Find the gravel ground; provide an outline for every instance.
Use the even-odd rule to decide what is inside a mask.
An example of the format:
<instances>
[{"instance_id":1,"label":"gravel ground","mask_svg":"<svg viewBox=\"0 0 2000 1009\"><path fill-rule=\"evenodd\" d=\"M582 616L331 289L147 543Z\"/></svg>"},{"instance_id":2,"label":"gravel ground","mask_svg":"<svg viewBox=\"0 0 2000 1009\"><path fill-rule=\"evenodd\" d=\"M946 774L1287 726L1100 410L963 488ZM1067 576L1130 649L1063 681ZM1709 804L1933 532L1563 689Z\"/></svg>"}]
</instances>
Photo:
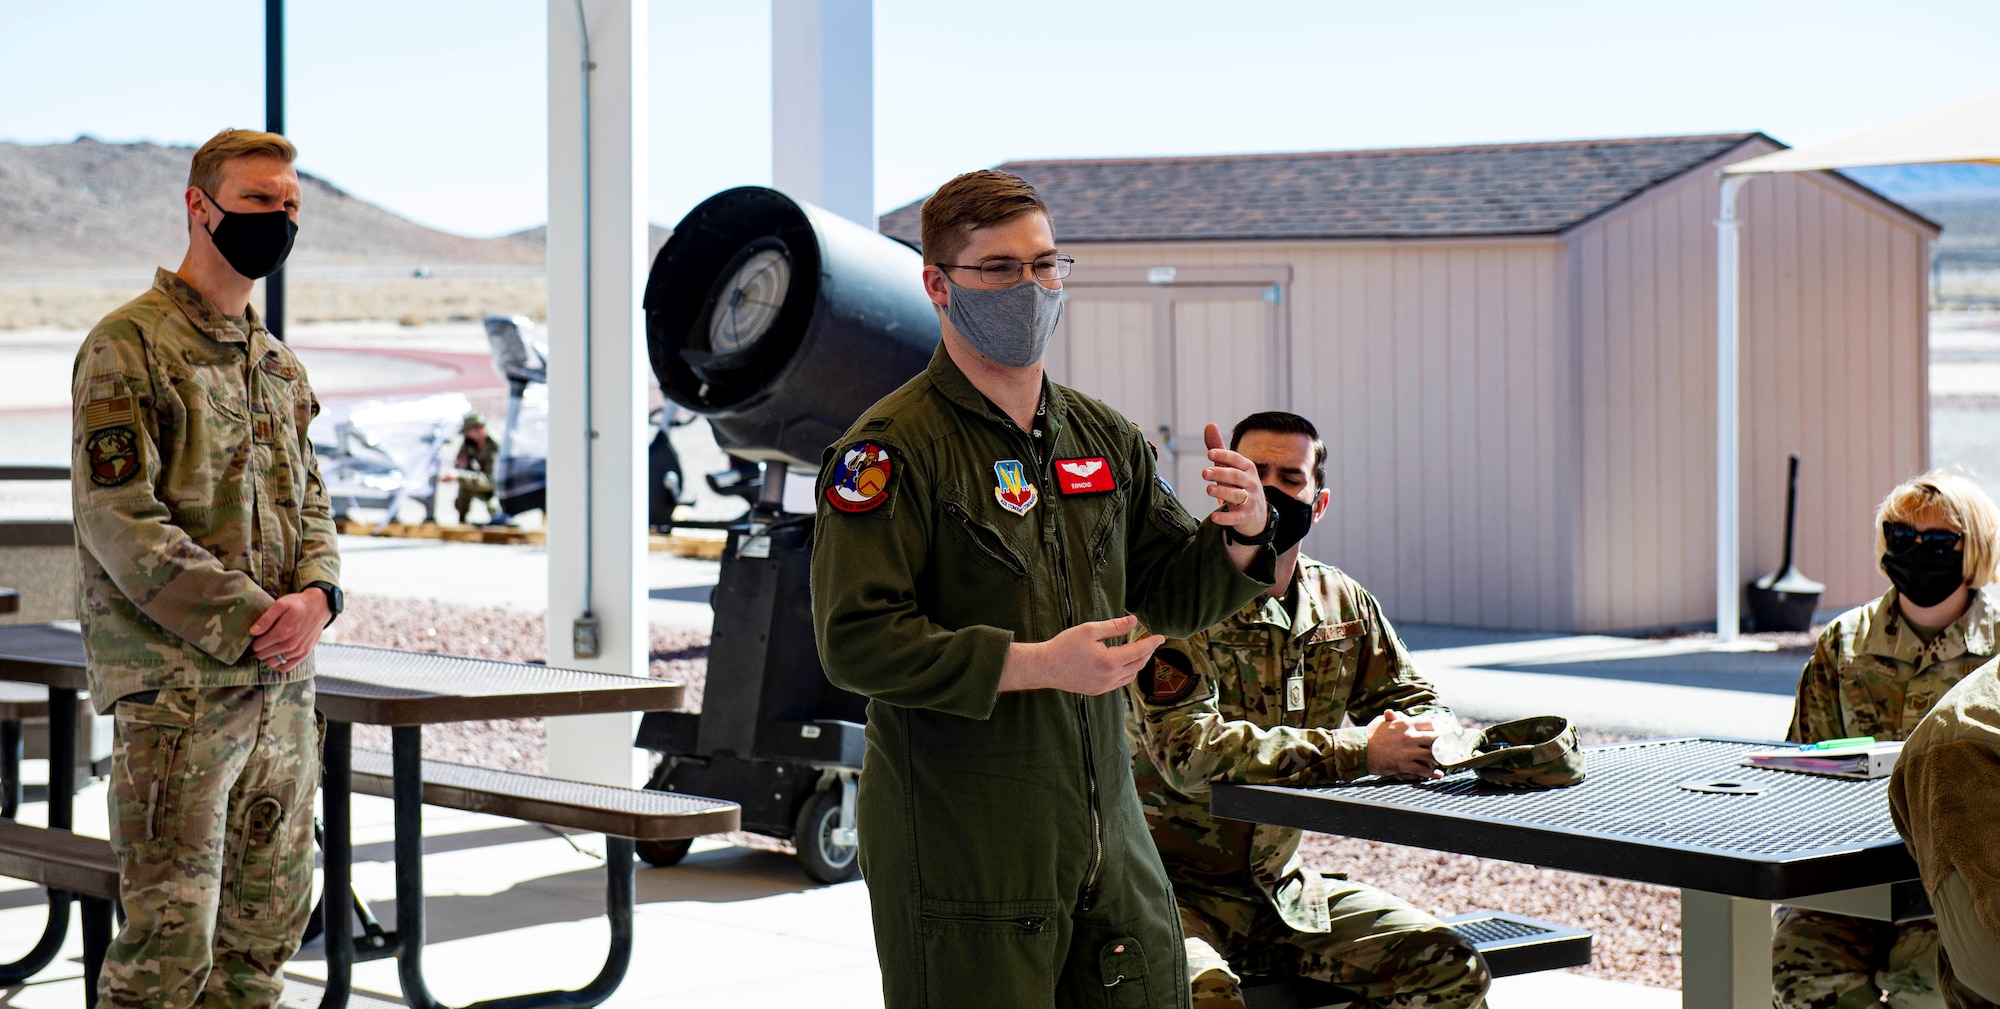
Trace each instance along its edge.
<instances>
[{"instance_id":1,"label":"gravel ground","mask_svg":"<svg viewBox=\"0 0 2000 1009\"><path fill-rule=\"evenodd\" d=\"M1590 929L1595 935L1593 964L1581 972L1620 981L1677 989L1680 978L1678 893L1672 889L1324 834L1307 834L1301 848L1306 861L1319 869L1339 871L1399 895L1436 914L1453 914L1480 908L1497 908ZM353 595L331 641L517 661L546 661L545 618L538 614ZM435 759L538 773L546 770L546 734L539 719L448 724L425 727L424 754ZM653 627L650 642L650 675L686 682L690 708L699 710L706 669L708 637L702 633ZM761 835L739 833L721 836L730 843L790 853L789 844ZM355 726L356 743L385 750L390 742L387 728ZM1626 738L1584 731L1586 745Z\"/></svg>"}]
</instances>

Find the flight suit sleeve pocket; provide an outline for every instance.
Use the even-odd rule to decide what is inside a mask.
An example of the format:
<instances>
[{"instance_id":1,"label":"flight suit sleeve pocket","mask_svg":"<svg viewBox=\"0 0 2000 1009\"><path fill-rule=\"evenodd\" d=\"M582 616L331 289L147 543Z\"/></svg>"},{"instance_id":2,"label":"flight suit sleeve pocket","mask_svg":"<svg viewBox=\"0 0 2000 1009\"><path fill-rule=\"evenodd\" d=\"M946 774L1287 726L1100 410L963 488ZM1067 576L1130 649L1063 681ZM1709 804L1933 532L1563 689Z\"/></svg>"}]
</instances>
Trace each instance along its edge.
<instances>
[{"instance_id":1,"label":"flight suit sleeve pocket","mask_svg":"<svg viewBox=\"0 0 2000 1009\"><path fill-rule=\"evenodd\" d=\"M953 901L924 899L919 922L923 978L929 1006L1010 1009L1046 997L1056 969L1057 907L1053 901Z\"/></svg>"},{"instance_id":2,"label":"flight suit sleeve pocket","mask_svg":"<svg viewBox=\"0 0 2000 1009\"><path fill-rule=\"evenodd\" d=\"M1105 996L1103 1004L1107 1009L1146 1009L1152 1005L1148 985L1149 974L1142 946L1135 937L1120 937L1104 944L1098 953L1099 975Z\"/></svg>"},{"instance_id":3,"label":"flight suit sleeve pocket","mask_svg":"<svg viewBox=\"0 0 2000 1009\"><path fill-rule=\"evenodd\" d=\"M165 689L149 702L122 699L115 707L111 810L114 840L120 848L141 859L157 859L166 853L179 827L177 792L184 774L190 731L194 721L193 690Z\"/></svg>"}]
</instances>

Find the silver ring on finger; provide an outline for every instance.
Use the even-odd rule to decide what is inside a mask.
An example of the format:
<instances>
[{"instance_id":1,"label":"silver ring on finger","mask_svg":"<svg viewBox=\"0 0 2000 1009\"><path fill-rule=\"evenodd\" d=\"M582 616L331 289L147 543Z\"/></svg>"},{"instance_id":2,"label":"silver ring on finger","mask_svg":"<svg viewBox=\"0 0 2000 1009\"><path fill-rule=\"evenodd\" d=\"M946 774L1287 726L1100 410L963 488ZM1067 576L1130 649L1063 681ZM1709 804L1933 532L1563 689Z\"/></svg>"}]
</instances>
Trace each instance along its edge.
<instances>
[{"instance_id":1,"label":"silver ring on finger","mask_svg":"<svg viewBox=\"0 0 2000 1009\"><path fill-rule=\"evenodd\" d=\"M273 665L282 666L286 664L286 656L281 653L275 655Z\"/></svg>"}]
</instances>

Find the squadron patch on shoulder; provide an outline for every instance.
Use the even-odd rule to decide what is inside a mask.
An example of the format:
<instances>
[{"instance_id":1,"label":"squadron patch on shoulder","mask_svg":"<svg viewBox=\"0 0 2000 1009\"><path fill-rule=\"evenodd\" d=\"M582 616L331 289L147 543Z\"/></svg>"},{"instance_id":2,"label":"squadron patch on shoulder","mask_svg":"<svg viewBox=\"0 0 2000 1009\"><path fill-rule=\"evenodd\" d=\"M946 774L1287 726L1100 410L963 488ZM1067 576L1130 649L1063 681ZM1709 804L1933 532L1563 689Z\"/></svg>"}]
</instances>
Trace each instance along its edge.
<instances>
[{"instance_id":1,"label":"squadron patch on shoulder","mask_svg":"<svg viewBox=\"0 0 2000 1009\"><path fill-rule=\"evenodd\" d=\"M1195 688L1197 680L1188 657L1177 649L1161 648L1155 652L1151 662L1138 676L1139 684L1148 701L1155 704L1173 704L1187 697Z\"/></svg>"},{"instance_id":2,"label":"squadron patch on shoulder","mask_svg":"<svg viewBox=\"0 0 2000 1009\"><path fill-rule=\"evenodd\" d=\"M98 486L115 487L129 482L139 471L136 436L130 427L118 426L93 432L87 441L86 449L91 481Z\"/></svg>"},{"instance_id":3,"label":"squadron patch on shoulder","mask_svg":"<svg viewBox=\"0 0 2000 1009\"><path fill-rule=\"evenodd\" d=\"M853 513L870 511L887 501L893 464L887 448L873 442L859 442L843 450L825 494L826 500L837 510Z\"/></svg>"}]
</instances>

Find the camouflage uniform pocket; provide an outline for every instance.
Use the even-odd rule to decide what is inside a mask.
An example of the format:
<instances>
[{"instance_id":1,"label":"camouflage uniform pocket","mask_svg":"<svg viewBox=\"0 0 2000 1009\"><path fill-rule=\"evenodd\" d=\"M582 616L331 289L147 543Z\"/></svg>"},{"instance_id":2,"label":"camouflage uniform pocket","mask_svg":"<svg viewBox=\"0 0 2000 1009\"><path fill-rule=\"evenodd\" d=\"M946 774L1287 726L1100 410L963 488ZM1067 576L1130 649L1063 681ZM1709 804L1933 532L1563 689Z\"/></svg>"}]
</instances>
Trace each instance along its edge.
<instances>
[{"instance_id":1,"label":"camouflage uniform pocket","mask_svg":"<svg viewBox=\"0 0 2000 1009\"><path fill-rule=\"evenodd\" d=\"M164 689L149 703L131 699L121 700L114 708L113 772L111 778L111 809L113 840L125 851L138 858L150 860L164 856L179 824L168 821L176 818L176 793L183 775L189 731L196 717L194 690Z\"/></svg>"},{"instance_id":2,"label":"camouflage uniform pocket","mask_svg":"<svg viewBox=\"0 0 2000 1009\"><path fill-rule=\"evenodd\" d=\"M240 836L236 841L231 899L237 918L248 921L271 917L276 910L274 899L287 853L281 849L287 815L286 803L271 795L259 795L249 799L240 824Z\"/></svg>"}]
</instances>

